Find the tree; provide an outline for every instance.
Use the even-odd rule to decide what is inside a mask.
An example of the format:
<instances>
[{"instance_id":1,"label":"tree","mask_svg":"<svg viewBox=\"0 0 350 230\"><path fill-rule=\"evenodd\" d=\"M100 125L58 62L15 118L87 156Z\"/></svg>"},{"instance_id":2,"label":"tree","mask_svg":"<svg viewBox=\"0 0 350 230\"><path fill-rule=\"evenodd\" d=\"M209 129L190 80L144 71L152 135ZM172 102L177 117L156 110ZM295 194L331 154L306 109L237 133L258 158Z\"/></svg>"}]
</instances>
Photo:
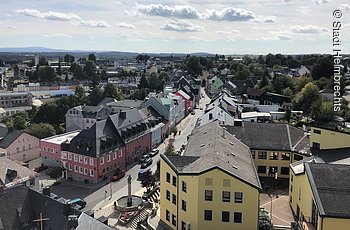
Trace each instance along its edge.
<instances>
[{"instance_id":1,"label":"tree","mask_svg":"<svg viewBox=\"0 0 350 230\"><path fill-rule=\"evenodd\" d=\"M38 75L38 80L42 82L51 82L55 80L56 76L55 70L52 67L48 66L40 66L38 72L37 77Z\"/></svg>"},{"instance_id":2,"label":"tree","mask_svg":"<svg viewBox=\"0 0 350 230\"><path fill-rule=\"evenodd\" d=\"M159 78L157 73L152 73L148 78L149 89L160 90L162 89L162 83Z\"/></svg>"},{"instance_id":3,"label":"tree","mask_svg":"<svg viewBox=\"0 0 350 230\"><path fill-rule=\"evenodd\" d=\"M42 56L41 58L40 56L39 62L39 66L47 66L48 64L46 57Z\"/></svg>"},{"instance_id":4,"label":"tree","mask_svg":"<svg viewBox=\"0 0 350 230\"><path fill-rule=\"evenodd\" d=\"M0 60L0 67L4 67L4 64L1 58Z\"/></svg>"},{"instance_id":5,"label":"tree","mask_svg":"<svg viewBox=\"0 0 350 230\"><path fill-rule=\"evenodd\" d=\"M93 62L96 62L97 58L96 60L96 55L94 53L90 53L88 57L88 61L89 60Z\"/></svg>"},{"instance_id":6,"label":"tree","mask_svg":"<svg viewBox=\"0 0 350 230\"><path fill-rule=\"evenodd\" d=\"M311 117L317 122L327 122L332 120L334 114L333 103L330 101L328 101L322 100L321 99L313 103L311 113Z\"/></svg>"},{"instance_id":7,"label":"tree","mask_svg":"<svg viewBox=\"0 0 350 230\"><path fill-rule=\"evenodd\" d=\"M78 97L79 98L83 98L85 96L85 92L83 87L79 86L77 86L75 90L75 91L74 95Z\"/></svg>"},{"instance_id":8,"label":"tree","mask_svg":"<svg viewBox=\"0 0 350 230\"><path fill-rule=\"evenodd\" d=\"M321 58L318 62L318 63L314 65L311 71L312 78L315 80L317 80L323 77L330 78L334 73L333 66L333 62L331 56L323 58Z\"/></svg>"},{"instance_id":9,"label":"tree","mask_svg":"<svg viewBox=\"0 0 350 230\"><path fill-rule=\"evenodd\" d=\"M191 57L187 58L185 62L186 68L189 72L190 74L197 75L201 75L202 73L202 67L200 63L199 58L196 56L189 56Z\"/></svg>"},{"instance_id":10,"label":"tree","mask_svg":"<svg viewBox=\"0 0 350 230\"><path fill-rule=\"evenodd\" d=\"M73 78L76 79L83 79L85 78L85 74L82 67L80 65L77 64L73 67L72 71L73 69ZM71 67L72 69L72 66Z\"/></svg>"},{"instance_id":11,"label":"tree","mask_svg":"<svg viewBox=\"0 0 350 230\"><path fill-rule=\"evenodd\" d=\"M18 77L20 72L19 69L18 65L15 65L14 68L14 77Z\"/></svg>"},{"instance_id":12,"label":"tree","mask_svg":"<svg viewBox=\"0 0 350 230\"><path fill-rule=\"evenodd\" d=\"M169 141L169 143L166 148L165 151L165 155L176 155L175 150L175 149L172 142Z\"/></svg>"},{"instance_id":13,"label":"tree","mask_svg":"<svg viewBox=\"0 0 350 230\"><path fill-rule=\"evenodd\" d=\"M312 82L308 82L301 91L297 94L296 95L294 99L294 104L297 109L299 109L303 110L305 114L309 114L311 111L311 107L314 102L320 99L320 95L318 87L313 83Z\"/></svg>"},{"instance_id":14,"label":"tree","mask_svg":"<svg viewBox=\"0 0 350 230\"><path fill-rule=\"evenodd\" d=\"M50 169L47 174L51 177L49 178L55 179L57 182L57 179L62 177L62 172L65 170L61 167L55 167L51 169Z\"/></svg>"},{"instance_id":15,"label":"tree","mask_svg":"<svg viewBox=\"0 0 350 230\"><path fill-rule=\"evenodd\" d=\"M311 77L303 76L302 77L296 78L294 80L294 86L295 92L299 92L303 89L306 84L312 81L312 78Z\"/></svg>"},{"instance_id":16,"label":"tree","mask_svg":"<svg viewBox=\"0 0 350 230\"><path fill-rule=\"evenodd\" d=\"M62 74L61 69L61 57L59 57L59 61L58 65L57 74L60 75Z\"/></svg>"},{"instance_id":17,"label":"tree","mask_svg":"<svg viewBox=\"0 0 350 230\"><path fill-rule=\"evenodd\" d=\"M88 99L89 100L89 104L92 105L97 105L103 98L103 92L100 88L100 87L96 86L98 87L96 87L91 91L90 92Z\"/></svg>"},{"instance_id":18,"label":"tree","mask_svg":"<svg viewBox=\"0 0 350 230\"><path fill-rule=\"evenodd\" d=\"M59 124L59 120L62 119L60 114L57 112L59 109L56 102L54 101L49 101L51 102L46 103L41 106L40 107L38 111L35 115L33 119L34 122L37 123L41 123L41 122L55 125Z\"/></svg>"},{"instance_id":19,"label":"tree","mask_svg":"<svg viewBox=\"0 0 350 230\"><path fill-rule=\"evenodd\" d=\"M155 176L152 172L151 170L146 170L148 171L144 172L144 176L142 178L141 183L141 187L146 188L147 188L147 192L149 192L155 185L156 180Z\"/></svg>"},{"instance_id":20,"label":"tree","mask_svg":"<svg viewBox=\"0 0 350 230\"><path fill-rule=\"evenodd\" d=\"M32 135L40 139L52 136L56 134L56 132L53 126L49 124L45 123L41 123L37 124L32 124L28 127L26 128L26 132L27 132Z\"/></svg>"},{"instance_id":21,"label":"tree","mask_svg":"<svg viewBox=\"0 0 350 230\"><path fill-rule=\"evenodd\" d=\"M117 99L118 101L122 99L122 95L121 94L116 86L117 85L111 84L113 83L110 83L106 84L104 88L103 97L109 97Z\"/></svg>"},{"instance_id":22,"label":"tree","mask_svg":"<svg viewBox=\"0 0 350 230\"><path fill-rule=\"evenodd\" d=\"M267 76L265 74L260 82L259 87L262 88L268 85L269 84L269 80Z\"/></svg>"},{"instance_id":23,"label":"tree","mask_svg":"<svg viewBox=\"0 0 350 230\"><path fill-rule=\"evenodd\" d=\"M69 54L66 54L64 57L64 62L70 63L74 63L75 61L75 57Z\"/></svg>"},{"instance_id":24,"label":"tree","mask_svg":"<svg viewBox=\"0 0 350 230\"><path fill-rule=\"evenodd\" d=\"M290 121L291 117L291 110L288 108L287 108L285 113L285 117L288 122Z\"/></svg>"},{"instance_id":25,"label":"tree","mask_svg":"<svg viewBox=\"0 0 350 230\"><path fill-rule=\"evenodd\" d=\"M145 89L149 87L149 86L146 76L143 74L140 80L138 87L140 89Z\"/></svg>"},{"instance_id":26,"label":"tree","mask_svg":"<svg viewBox=\"0 0 350 230\"><path fill-rule=\"evenodd\" d=\"M84 68L84 72L85 72L88 78L88 79L92 79L95 74L96 70L96 67L93 61L89 60L87 61L86 62Z\"/></svg>"}]
</instances>

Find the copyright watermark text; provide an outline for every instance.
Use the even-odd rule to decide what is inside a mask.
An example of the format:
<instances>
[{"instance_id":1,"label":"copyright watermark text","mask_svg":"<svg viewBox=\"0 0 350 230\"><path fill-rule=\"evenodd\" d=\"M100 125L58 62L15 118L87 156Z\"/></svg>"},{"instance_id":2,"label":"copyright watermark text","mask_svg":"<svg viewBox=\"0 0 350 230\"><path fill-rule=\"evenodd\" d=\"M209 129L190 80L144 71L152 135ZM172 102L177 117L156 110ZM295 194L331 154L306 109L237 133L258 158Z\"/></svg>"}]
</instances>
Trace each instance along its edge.
<instances>
[{"instance_id":1,"label":"copyright watermark text","mask_svg":"<svg viewBox=\"0 0 350 230\"><path fill-rule=\"evenodd\" d=\"M341 51L342 53L341 44L341 27L342 25L340 20L342 16L342 12L339 10L334 10L333 12L333 16L335 20L333 22L333 37L332 41L333 51L333 91L334 89L333 107L334 111L340 111L341 105L341 84L340 84L342 76L341 73L341 64L342 56Z\"/></svg>"}]
</instances>

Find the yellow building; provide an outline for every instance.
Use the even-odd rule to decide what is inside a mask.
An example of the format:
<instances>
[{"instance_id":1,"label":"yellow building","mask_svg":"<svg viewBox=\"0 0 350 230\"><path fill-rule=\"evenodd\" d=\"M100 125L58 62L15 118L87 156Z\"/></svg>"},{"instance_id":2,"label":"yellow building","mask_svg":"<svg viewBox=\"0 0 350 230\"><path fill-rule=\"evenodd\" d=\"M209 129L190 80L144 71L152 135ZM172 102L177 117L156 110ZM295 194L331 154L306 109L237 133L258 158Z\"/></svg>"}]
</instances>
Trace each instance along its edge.
<instances>
[{"instance_id":1,"label":"yellow building","mask_svg":"<svg viewBox=\"0 0 350 230\"><path fill-rule=\"evenodd\" d=\"M183 156L173 156L161 155L160 174L160 212L161 224L164 224L166 228L182 230L209 230L216 229L220 230L231 229L237 229L254 230L258 229L259 191L262 189L250 153L249 148L222 128L217 122L212 122L208 124L196 129L191 135Z\"/></svg>"},{"instance_id":2,"label":"yellow building","mask_svg":"<svg viewBox=\"0 0 350 230\"><path fill-rule=\"evenodd\" d=\"M289 165L294 162L299 161L309 156L310 156L309 137L307 133L301 129L296 128L287 124L245 122L243 122L241 126L226 126L228 132L235 136L248 146L251 150L251 154L257 171L259 176L264 177L285 178L289 178Z\"/></svg>"},{"instance_id":3,"label":"yellow building","mask_svg":"<svg viewBox=\"0 0 350 230\"><path fill-rule=\"evenodd\" d=\"M343 132L332 129L317 127L311 127L310 138L310 146L317 149L329 149L346 148L350 147L350 133Z\"/></svg>"},{"instance_id":4,"label":"yellow building","mask_svg":"<svg viewBox=\"0 0 350 230\"><path fill-rule=\"evenodd\" d=\"M306 229L306 225L309 229L322 230L345 230L349 229L350 223L350 185L349 181L350 175L350 165L331 164L319 163L310 163L318 159L311 158L302 162L298 162L291 165L291 171L289 192L290 204L293 211L296 217L299 221L297 223L302 229Z\"/></svg>"}]
</instances>

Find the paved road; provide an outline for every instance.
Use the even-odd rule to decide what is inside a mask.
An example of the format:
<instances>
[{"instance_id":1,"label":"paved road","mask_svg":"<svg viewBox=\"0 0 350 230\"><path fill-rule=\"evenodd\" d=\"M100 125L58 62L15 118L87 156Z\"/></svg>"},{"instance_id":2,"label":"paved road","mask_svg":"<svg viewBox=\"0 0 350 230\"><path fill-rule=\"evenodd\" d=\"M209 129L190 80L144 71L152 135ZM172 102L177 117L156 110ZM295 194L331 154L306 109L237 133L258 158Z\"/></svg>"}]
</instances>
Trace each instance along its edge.
<instances>
[{"instance_id":1,"label":"paved road","mask_svg":"<svg viewBox=\"0 0 350 230\"><path fill-rule=\"evenodd\" d=\"M74 198L78 197L83 198L87 203L86 209L94 210L102 208L110 203L114 202L115 199L119 197L127 194L127 176L131 174L132 180L132 192L133 194L141 190L141 184L137 179L138 173L140 169L140 165L136 165L127 171L126 176L117 182L105 183L101 183L97 185L86 185L75 182L64 182L60 185L52 187L52 192L66 198ZM175 136L174 146L176 150L180 149L182 145L187 143L187 136L190 135L195 125L198 118L203 115L205 106L210 100L205 94L203 89L205 97L200 100L199 107L203 107L203 110L197 109L194 115L189 115L177 125L178 130L181 130L181 134ZM167 140L159 146L160 153L153 158L153 164L149 167L152 171L156 171L156 165L161 153L164 153L168 140ZM112 189L112 199L110 199L111 193Z\"/></svg>"}]
</instances>

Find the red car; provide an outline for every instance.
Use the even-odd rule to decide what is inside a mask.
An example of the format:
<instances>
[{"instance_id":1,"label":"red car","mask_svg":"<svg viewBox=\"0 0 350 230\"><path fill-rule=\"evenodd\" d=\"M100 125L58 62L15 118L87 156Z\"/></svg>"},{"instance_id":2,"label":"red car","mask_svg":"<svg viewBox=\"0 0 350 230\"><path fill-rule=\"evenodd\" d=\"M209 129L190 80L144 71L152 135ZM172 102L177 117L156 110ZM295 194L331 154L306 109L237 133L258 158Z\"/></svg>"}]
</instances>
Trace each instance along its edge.
<instances>
[{"instance_id":1,"label":"red car","mask_svg":"<svg viewBox=\"0 0 350 230\"><path fill-rule=\"evenodd\" d=\"M117 181L124 177L125 175L125 171L124 170L120 170L116 172L114 176L111 177L112 182L113 181Z\"/></svg>"},{"instance_id":2,"label":"red car","mask_svg":"<svg viewBox=\"0 0 350 230\"><path fill-rule=\"evenodd\" d=\"M36 172L39 172L47 169L49 167L42 165L37 167L36 166L33 170Z\"/></svg>"}]
</instances>

